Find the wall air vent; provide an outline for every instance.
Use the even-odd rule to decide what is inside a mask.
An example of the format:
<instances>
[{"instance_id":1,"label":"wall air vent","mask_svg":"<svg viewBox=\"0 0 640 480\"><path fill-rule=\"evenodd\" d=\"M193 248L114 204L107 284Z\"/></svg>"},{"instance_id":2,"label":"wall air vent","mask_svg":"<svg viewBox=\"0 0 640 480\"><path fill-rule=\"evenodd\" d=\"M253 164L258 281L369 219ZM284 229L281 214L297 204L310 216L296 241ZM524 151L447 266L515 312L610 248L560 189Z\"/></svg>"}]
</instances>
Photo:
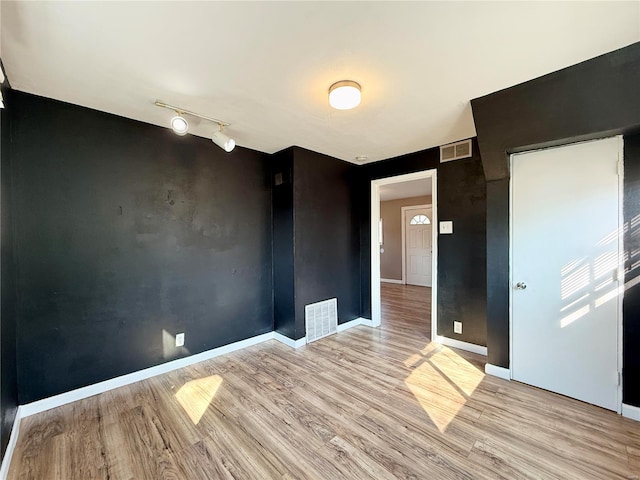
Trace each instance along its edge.
<instances>
[{"instance_id":1,"label":"wall air vent","mask_svg":"<svg viewBox=\"0 0 640 480\"><path fill-rule=\"evenodd\" d=\"M454 143L443 146L440 147L440 163L471 157L472 155L472 150L471 139L463 141Z\"/></svg>"},{"instance_id":2,"label":"wall air vent","mask_svg":"<svg viewBox=\"0 0 640 480\"><path fill-rule=\"evenodd\" d=\"M306 337L307 343L309 343L329 335L337 332L337 298L333 298L328 300L311 304L305 306Z\"/></svg>"}]
</instances>

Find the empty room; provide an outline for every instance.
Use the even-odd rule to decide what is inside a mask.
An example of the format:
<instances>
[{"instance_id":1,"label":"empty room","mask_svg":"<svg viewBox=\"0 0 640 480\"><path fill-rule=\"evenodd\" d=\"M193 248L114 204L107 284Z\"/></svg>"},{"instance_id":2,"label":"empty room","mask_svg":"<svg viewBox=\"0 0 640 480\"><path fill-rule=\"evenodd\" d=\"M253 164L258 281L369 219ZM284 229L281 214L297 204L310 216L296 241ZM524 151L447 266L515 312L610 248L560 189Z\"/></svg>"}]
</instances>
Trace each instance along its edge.
<instances>
[{"instance_id":1,"label":"empty room","mask_svg":"<svg viewBox=\"0 0 640 480\"><path fill-rule=\"evenodd\" d=\"M315 479L553 479L593 480L640 480L640 1L211 2L0 1L0 480Z\"/></svg>"}]
</instances>

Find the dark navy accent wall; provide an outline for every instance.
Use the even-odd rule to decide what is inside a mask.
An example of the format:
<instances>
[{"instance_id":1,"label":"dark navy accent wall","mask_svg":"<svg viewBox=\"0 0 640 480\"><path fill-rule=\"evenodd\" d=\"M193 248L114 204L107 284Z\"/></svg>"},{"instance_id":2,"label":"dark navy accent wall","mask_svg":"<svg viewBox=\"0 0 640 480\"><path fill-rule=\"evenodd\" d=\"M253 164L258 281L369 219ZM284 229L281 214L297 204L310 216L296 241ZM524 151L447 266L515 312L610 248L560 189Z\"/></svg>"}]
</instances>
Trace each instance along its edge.
<instances>
[{"instance_id":1,"label":"dark navy accent wall","mask_svg":"<svg viewBox=\"0 0 640 480\"><path fill-rule=\"evenodd\" d=\"M509 153L621 134L632 134L640 128L640 42L629 46L513 87L473 100L472 106L485 174L488 180L487 193L487 260L488 362L498 366L509 368L509 267L508 263L509 187ZM623 366L624 402L640 406L640 393L634 385L640 384L639 355L636 348L625 348ZM625 294L624 325L625 345L629 346L629 335L636 331L636 319L640 318L640 307L636 308L637 289L630 289ZM627 173L634 161L632 152L625 166L625 212L628 212L633 199L635 169Z\"/></svg>"},{"instance_id":2,"label":"dark navy accent wall","mask_svg":"<svg viewBox=\"0 0 640 480\"><path fill-rule=\"evenodd\" d=\"M454 224L454 235L438 235L438 297L437 302L438 334L478 345L486 346L486 184L477 143L474 138L472 145L472 158L443 163L439 163L439 148L434 148L371 164L360 167L357 191L360 199L361 223L361 248L362 308L364 317L371 318L370 225L370 184L371 180L389 177L426 170L437 169L437 204L439 220L451 220ZM463 335L453 334L453 321L463 321Z\"/></svg>"},{"instance_id":3,"label":"dark navy accent wall","mask_svg":"<svg viewBox=\"0 0 640 480\"><path fill-rule=\"evenodd\" d=\"M624 235L625 257L625 290L623 304L623 388L624 403L640 406L640 353L638 349L640 342L640 269L639 265L640 257L640 214L640 134L624 136L624 221L626 226Z\"/></svg>"},{"instance_id":4,"label":"dark navy accent wall","mask_svg":"<svg viewBox=\"0 0 640 480\"><path fill-rule=\"evenodd\" d=\"M355 204L354 191L352 187L358 167L352 164L294 146L294 193L295 297L296 339L303 338L305 333L304 305L332 298L337 298L339 323L344 323L360 317L360 244L359 217Z\"/></svg>"},{"instance_id":5,"label":"dark navy accent wall","mask_svg":"<svg viewBox=\"0 0 640 480\"><path fill-rule=\"evenodd\" d=\"M271 183L266 155L239 147L228 155L209 140L192 136L177 137L170 130L19 92L11 92L13 210L16 223L18 309L17 339L19 400L22 404L267 332L273 330L271 199ZM174 348L173 335L186 332L185 348Z\"/></svg>"},{"instance_id":6,"label":"dark navy accent wall","mask_svg":"<svg viewBox=\"0 0 640 480\"><path fill-rule=\"evenodd\" d=\"M6 108L0 111L0 192L1 196L0 229L0 260L1 264L0 281L1 285L0 292L0 450L3 456L8 443L18 404L16 353L16 287L15 258L13 199L11 175L11 159L10 150L11 126L8 112L14 108L13 103L8 95L8 89L2 88Z\"/></svg>"},{"instance_id":7,"label":"dark navy accent wall","mask_svg":"<svg viewBox=\"0 0 640 480\"><path fill-rule=\"evenodd\" d=\"M360 317L360 230L357 200L353 186L356 179L357 166L298 147L291 147L272 156L271 163L273 183L274 293L274 323L276 331L292 339L300 339L306 336L305 321L305 305L337 297L339 324Z\"/></svg>"},{"instance_id":8,"label":"dark navy accent wall","mask_svg":"<svg viewBox=\"0 0 640 480\"><path fill-rule=\"evenodd\" d=\"M274 331L293 339L296 335L295 314L294 261L294 207L293 184L293 147L273 155L271 162L271 167L273 226L273 276L274 298Z\"/></svg>"},{"instance_id":9,"label":"dark navy accent wall","mask_svg":"<svg viewBox=\"0 0 640 480\"><path fill-rule=\"evenodd\" d=\"M503 179L487 182L487 260L487 333L488 363L508 368L509 362L509 288L504 288L509 276L509 179Z\"/></svg>"}]
</instances>

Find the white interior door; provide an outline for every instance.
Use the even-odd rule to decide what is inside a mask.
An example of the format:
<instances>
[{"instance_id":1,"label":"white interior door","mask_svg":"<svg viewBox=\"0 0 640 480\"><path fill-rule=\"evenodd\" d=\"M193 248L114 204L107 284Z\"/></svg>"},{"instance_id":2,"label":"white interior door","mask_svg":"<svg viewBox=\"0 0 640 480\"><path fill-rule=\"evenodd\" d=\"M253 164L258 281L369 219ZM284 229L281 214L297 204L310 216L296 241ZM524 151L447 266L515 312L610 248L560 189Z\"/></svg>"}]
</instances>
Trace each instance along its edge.
<instances>
[{"instance_id":1,"label":"white interior door","mask_svg":"<svg viewBox=\"0 0 640 480\"><path fill-rule=\"evenodd\" d=\"M405 239L406 283L411 285L428 286L432 285L432 212L431 208L422 208L418 209L405 210Z\"/></svg>"},{"instance_id":2,"label":"white interior door","mask_svg":"<svg viewBox=\"0 0 640 480\"><path fill-rule=\"evenodd\" d=\"M619 410L618 363L619 293L618 269L620 260L620 228L618 163L621 158L621 147L618 137L515 155L512 160L512 375L514 379L612 410Z\"/></svg>"}]
</instances>

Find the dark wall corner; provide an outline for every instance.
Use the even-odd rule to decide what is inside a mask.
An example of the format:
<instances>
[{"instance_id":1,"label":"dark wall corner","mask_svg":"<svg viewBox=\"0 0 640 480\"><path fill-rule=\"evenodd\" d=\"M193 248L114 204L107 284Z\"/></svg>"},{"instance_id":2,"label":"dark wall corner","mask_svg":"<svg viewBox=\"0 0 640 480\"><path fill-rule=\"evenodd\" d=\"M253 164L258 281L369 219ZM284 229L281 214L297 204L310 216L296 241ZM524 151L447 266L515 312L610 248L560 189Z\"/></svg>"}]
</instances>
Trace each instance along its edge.
<instances>
[{"instance_id":1,"label":"dark wall corner","mask_svg":"<svg viewBox=\"0 0 640 480\"><path fill-rule=\"evenodd\" d=\"M294 147L294 193L295 297L296 339L305 337L304 305L336 297L338 305L338 323L344 323L360 317L360 240L359 217L353 191L358 166L299 147Z\"/></svg>"},{"instance_id":2,"label":"dark wall corner","mask_svg":"<svg viewBox=\"0 0 640 480\"><path fill-rule=\"evenodd\" d=\"M289 148L273 155L269 158L270 168L270 179L272 187L272 225L273 247L273 291L274 313L274 331L291 338L295 338L295 299L294 276L294 209L293 182L293 149Z\"/></svg>"},{"instance_id":3,"label":"dark wall corner","mask_svg":"<svg viewBox=\"0 0 640 480\"><path fill-rule=\"evenodd\" d=\"M640 76L640 42L626 47L524 83L471 101L484 171L487 181L487 339L489 363L506 368L509 366L509 153L571 143L621 134L629 135L640 127L640 91L637 87ZM638 362L625 353L625 384L630 389L625 391L625 398L630 395L639 400L640 370ZM635 330L627 317L629 311L635 312L634 300L625 301L625 346ZM625 179L625 210L631 188Z\"/></svg>"},{"instance_id":4,"label":"dark wall corner","mask_svg":"<svg viewBox=\"0 0 640 480\"><path fill-rule=\"evenodd\" d=\"M438 335L482 346L486 345L487 324L486 299L486 210L487 188L477 143L473 140L473 157L440 164L438 168L438 220L454 220L454 235L438 235L438 297L437 301ZM454 321L463 322L463 335L455 334L453 330Z\"/></svg>"},{"instance_id":5,"label":"dark wall corner","mask_svg":"<svg viewBox=\"0 0 640 480\"><path fill-rule=\"evenodd\" d=\"M640 343L640 269L639 265L640 257L640 225L638 221L640 216L640 134L624 136L624 221L626 226L624 235L625 257L625 289L623 303L623 403L640 407L640 355L637 350Z\"/></svg>"},{"instance_id":6,"label":"dark wall corner","mask_svg":"<svg viewBox=\"0 0 640 480\"><path fill-rule=\"evenodd\" d=\"M3 456L7 446L17 410L18 402L16 350L16 304L17 300L16 285L15 250L13 209L15 205L13 199L13 188L11 174L11 125L9 112L13 107L10 88L6 82L0 87L6 108L0 111L0 203L1 207L0 216L0 262L2 271L0 289L0 449Z\"/></svg>"}]
</instances>

